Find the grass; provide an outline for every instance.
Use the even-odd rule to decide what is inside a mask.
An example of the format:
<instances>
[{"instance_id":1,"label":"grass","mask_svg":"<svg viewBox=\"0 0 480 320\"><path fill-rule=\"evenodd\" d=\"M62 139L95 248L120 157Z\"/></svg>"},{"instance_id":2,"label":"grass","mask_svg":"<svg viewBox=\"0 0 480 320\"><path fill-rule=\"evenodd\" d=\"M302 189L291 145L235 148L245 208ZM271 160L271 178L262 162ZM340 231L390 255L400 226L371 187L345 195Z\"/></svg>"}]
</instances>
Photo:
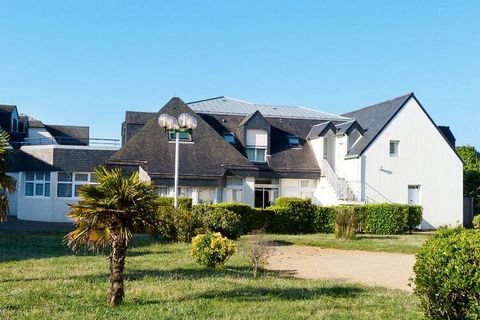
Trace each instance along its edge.
<instances>
[{"instance_id":1,"label":"grass","mask_svg":"<svg viewBox=\"0 0 480 320\"><path fill-rule=\"evenodd\" d=\"M271 241L278 242L279 244L313 246L315 247L351 250L357 250L398 253L415 254L416 252L433 233L415 233L411 235L378 235L358 234L356 240L337 240L333 234L316 234L294 235L276 235L274 234L266 235L266 240Z\"/></svg>"},{"instance_id":2,"label":"grass","mask_svg":"<svg viewBox=\"0 0 480 320\"><path fill-rule=\"evenodd\" d=\"M116 308L107 306L108 266L106 255L98 255L85 252L73 254L61 243L62 234L38 234L2 233L0 237L0 319L203 319L418 319L422 318L415 296L405 292L347 284L288 278L269 272L261 272L259 279L253 279L246 258L240 254L234 255L223 270L208 270L195 265L188 255L189 244L161 244L142 236L137 237L133 246L129 251L126 266L126 299L124 304Z\"/></svg>"}]
</instances>

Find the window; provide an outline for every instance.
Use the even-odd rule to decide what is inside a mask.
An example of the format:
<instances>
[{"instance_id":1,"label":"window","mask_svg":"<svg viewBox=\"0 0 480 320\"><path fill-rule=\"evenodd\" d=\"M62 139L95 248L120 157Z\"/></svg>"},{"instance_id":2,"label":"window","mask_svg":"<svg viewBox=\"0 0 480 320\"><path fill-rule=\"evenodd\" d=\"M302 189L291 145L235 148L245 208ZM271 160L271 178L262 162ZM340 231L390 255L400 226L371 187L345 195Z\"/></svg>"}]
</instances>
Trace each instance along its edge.
<instances>
[{"instance_id":1,"label":"window","mask_svg":"<svg viewBox=\"0 0 480 320\"><path fill-rule=\"evenodd\" d=\"M391 158L392 157L398 157L399 153L399 141L393 140L390 141L390 146L389 150Z\"/></svg>"},{"instance_id":2,"label":"window","mask_svg":"<svg viewBox=\"0 0 480 320\"><path fill-rule=\"evenodd\" d=\"M243 179L238 177L228 177L227 180L227 186L242 186L243 184Z\"/></svg>"},{"instance_id":3,"label":"window","mask_svg":"<svg viewBox=\"0 0 480 320\"><path fill-rule=\"evenodd\" d=\"M234 134L230 133L224 133L223 136L224 140L231 144L235 144L236 142Z\"/></svg>"},{"instance_id":4,"label":"window","mask_svg":"<svg viewBox=\"0 0 480 320\"><path fill-rule=\"evenodd\" d=\"M246 149L247 153L247 157L250 161L257 162L266 162L266 149L261 148L257 148L247 147Z\"/></svg>"},{"instance_id":5,"label":"window","mask_svg":"<svg viewBox=\"0 0 480 320\"><path fill-rule=\"evenodd\" d=\"M235 202L242 202L242 190L240 189L233 189L232 192L232 201Z\"/></svg>"},{"instance_id":6,"label":"window","mask_svg":"<svg viewBox=\"0 0 480 320\"><path fill-rule=\"evenodd\" d=\"M185 131L181 131L180 133L179 131L179 140L182 141L188 141L186 142L192 141L191 135L189 132ZM176 139L176 132L172 131L170 131L169 134L169 141L175 141Z\"/></svg>"},{"instance_id":7,"label":"window","mask_svg":"<svg viewBox=\"0 0 480 320\"><path fill-rule=\"evenodd\" d=\"M57 196L57 197L64 198L79 197L79 191L81 186L84 185L96 184L96 178L94 174L88 173L59 172L58 171Z\"/></svg>"},{"instance_id":8,"label":"window","mask_svg":"<svg viewBox=\"0 0 480 320\"><path fill-rule=\"evenodd\" d=\"M257 162L266 162L266 154L268 139L267 131L263 130L249 129L247 131L247 137L246 146L247 144L246 153L247 157L250 161Z\"/></svg>"},{"instance_id":9,"label":"window","mask_svg":"<svg viewBox=\"0 0 480 320\"><path fill-rule=\"evenodd\" d=\"M300 141L298 136L289 136L288 139L289 145L292 147L300 147Z\"/></svg>"},{"instance_id":10,"label":"window","mask_svg":"<svg viewBox=\"0 0 480 320\"><path fill-rule=\"evenodd\" d=\"M168 197L169 195L169 187L165 186L161 186L157 187L157 194L162 197Z\"/></svg>"},{"instance_id":11,"label":"window","mask_svg":"<svg viewBox=\"0 0 480 320\"><path fill-rule=\"evenodd\" d=\"M313 192L303 192L303 191L299 194L301 194L301 198L304 199L312 199L313 197Z\"/></svg>"},{"instance_id":12,"label":"window","mask_svg":"<svg viewBox=\"0 0 480 320\"><path fill-rule=\"evenodd\" d=\"M203 204L209 204L213 203L212 197L212 193L213 189L207 188L199 188L198 191L198 203Z\"/></svg>"},{"instance_id":13,"label":"window","mask_svg":"<svg viewBox=\"0 0 480 320\"><path fill-rule=\"evenodd\" d=\"M315 186L315 181L313 180L301 180L300 182L300 186L306 188L314 188Z\"/></svg>"},{"instance_id":14,"label":"window","mask_svg":"<svg viewBox=\"0 0 480 320\"><path fill-rule=\"evenodd\" d=\"M26 172L25 192L25 196L30 197L36 196L37 197L50 197L50 172Z\"/></svg>"}]
</instances>

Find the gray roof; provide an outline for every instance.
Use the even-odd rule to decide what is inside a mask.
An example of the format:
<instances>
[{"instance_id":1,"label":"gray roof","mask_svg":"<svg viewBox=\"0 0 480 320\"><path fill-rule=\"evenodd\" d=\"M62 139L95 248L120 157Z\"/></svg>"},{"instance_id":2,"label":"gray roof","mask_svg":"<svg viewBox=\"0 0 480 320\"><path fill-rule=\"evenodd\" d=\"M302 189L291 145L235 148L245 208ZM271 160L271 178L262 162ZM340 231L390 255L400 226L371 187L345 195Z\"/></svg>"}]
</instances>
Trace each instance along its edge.
<instances>
[{"instance_id":1,"label":"gray roof","mask_svg":"<svg viewBox=\"0 0 480 320\"><path fill-rule=\"evenodd\" d=\"M333 133L336 133L336 128L331 121L325 121L325 122L312 126L312 127L306 138L309 139L313 139L318 137L323 136L329 131L327 130L332 130Z\"/></svg>"},{"instance_id":2,"label":"gray roof","mask_svg":"<svg viewBox=\"0 0 480 320\"><path fill-rule=\"evenodd\" d=\"M370 106L354 111L341 115L345 117L353 118L366 130L363 137L348 153L346 157L349 158L354 158L360 156L371 144L376 138L390 122L393 118L402 108L411 97L414 97L413 93L408 93L408 94Z\"/></svg>"},{"instance_id":3,"label":"gray roof","mask_svg":"<svg viewBox=\"0 0 480 320\"><path fill-rule=\"evenodd\" d=\"M197 113L211 114L241 115L246 116L258 111L265 117L273 117L292 118L326 120L335 120L342 121L346 120L344 117L299 106L289 106L273 105L257 104L222 96L214 98L192 102L188 103L188 106Z\"/></svg>"}]
</instances>

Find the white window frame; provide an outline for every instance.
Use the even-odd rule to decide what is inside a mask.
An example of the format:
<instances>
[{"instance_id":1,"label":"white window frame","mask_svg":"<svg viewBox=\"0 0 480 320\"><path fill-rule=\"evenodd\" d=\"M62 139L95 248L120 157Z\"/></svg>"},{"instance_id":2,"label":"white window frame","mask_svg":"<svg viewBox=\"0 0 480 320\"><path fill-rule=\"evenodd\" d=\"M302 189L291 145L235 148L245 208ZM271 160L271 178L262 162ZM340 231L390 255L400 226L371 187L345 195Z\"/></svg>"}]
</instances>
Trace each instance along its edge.
<instances>
[{"instance_id":1,"label":"white window frame","mask_svg":"<svg viewBox=\"0 0 480 320\"><path fill-rule=\"evenodd\" d=\"M300 139L299 137L294 135L290 135L289 137L288 135L288 142L290 147L295 148L299 148L301 147L300 143ZM296 143L292 143L291 139L296 139L297 142Z\"/></svg>"},{"instance_id":2,"label":"white window frame","mask_svg":"<svg viewBox=\"0 0 480 320\"><path fill-rule=\"evenodd\" d=\"M400 141L398 140L390 140L389 145L389 153L390 157L398 157L399 155L399 145ZM393 153L392 150L392 145L394 148Z\"/></svg>"},{"instance_id":3,"label":"white window frame","mask_svg":"<svg viewBox=\"0 0 480 320\"><path fill-rule=\"evenodd\" d=\"M192 142L192 136L190 132L186 131L180 131L180 137L179 142ZM168 135L169 142L175 142L176 140L176 131L170 131L169 130ZM188 134L188 138L182 138L182 134Z\"/></svg>"},{"instance_id":4,"label":"white window frame","mask_svg":"<svg viewBox=\"0 0 480 320\"><path fill-rule=\"evenodd\" d=\"M51 173L49 172L36 171L36 172L33 171L29 171L25 173L24 196L30 198L50 198L51 196ZM33 184L33 195L28 195L26 194L27 190L27 184ZM43 189L42 195L37 195L37 185L42 185L42 191ZM37 174L40 174L39 173L43 174L43 179L37 179ZM33 174L33 180L27 178L30 173ZM46 194L45 190L48 190L48 195L44 195ZM47 177L48 175L48 179L46 179Z\"/></svg>"},{"instance_id":5,"label":"white window frame","mask_svg":"<svg viewBox=\"0 0 480 320\"><path fill-rule=\"evenodd\" d=\"M94 179L94 173L86 172L71 172L63 171L57 173L57 183L56 194L57 198L70 199L77 199L81 198L77 195L75 195L77 187L79 187L83 185L94 185L98 184ZM59 190L58 188L60 184L71 185L71 192L70 196L60 196L59 194ZM62 181L58 180L58 174L61 174L59 173L64 173L71 174L72 178L71 181ZM87 180L81 180L77 179L77 175L87 175Z\"/></svg>"},{"instance_id":6,"label":"white window frame","mask_svg":"<svg viewBox=\"0 0 480 320\"><path fill-rule=\"evenodd\" d=\"M247 159L253 162L264 163L266 162L267 153L267 149L266 147L248 146L246 148ZM258 150L263 150L264 157L263 160L259 160ZM248 152L249 148L250 150L254 150L254 158L249 158L249 154Z\"/></svg>"}]
</instances>

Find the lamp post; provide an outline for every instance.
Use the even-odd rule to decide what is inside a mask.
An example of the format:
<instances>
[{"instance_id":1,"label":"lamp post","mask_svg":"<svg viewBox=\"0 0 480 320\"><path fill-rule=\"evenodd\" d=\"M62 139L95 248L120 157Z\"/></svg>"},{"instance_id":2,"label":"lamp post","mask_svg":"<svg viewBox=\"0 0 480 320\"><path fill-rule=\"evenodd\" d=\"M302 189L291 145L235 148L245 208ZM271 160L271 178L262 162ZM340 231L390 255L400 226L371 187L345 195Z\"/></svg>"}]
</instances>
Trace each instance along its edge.
<instances>
[{"instance_id":1,"label":"lamp post","mask_svg":"<svg viewBox=\"0 0 480 320\"><path fill-rule=\"evenodd\" d=\"M174 186L174 207L177 208L178 206L178 187L179 165L179 140L180 132L187 132L191 134L191 131L197 127L197 122L196 118L186 113L182 113L178 118L178 120L174 117L167 114L161 114L158 119L159 125L167 132L175 132L175 163Z\"/></svg>"}]
</instances>

